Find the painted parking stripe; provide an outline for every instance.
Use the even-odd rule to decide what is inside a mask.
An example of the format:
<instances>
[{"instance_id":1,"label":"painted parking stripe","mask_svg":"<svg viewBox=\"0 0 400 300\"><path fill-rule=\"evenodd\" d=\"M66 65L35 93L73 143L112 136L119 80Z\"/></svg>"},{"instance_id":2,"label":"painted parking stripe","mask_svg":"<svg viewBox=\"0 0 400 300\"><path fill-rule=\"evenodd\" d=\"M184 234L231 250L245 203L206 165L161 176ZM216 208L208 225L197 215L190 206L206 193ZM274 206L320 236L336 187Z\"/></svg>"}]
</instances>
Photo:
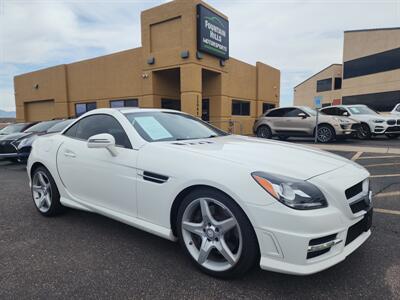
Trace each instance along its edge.
<instances>
[{"instance_id":1,"label":"painted parking stripe","mask_svg":"<svg viewBox=\"0 0 400 300\"><path fill-rule=\"evenodd\" d=\"M372 209L375 211L373 212L377 212L386 214L399 215L400 217L400 211L396 210L392 210L377 208Z\"/></svg>"},{"instance_id":2,"label":"painted parking stripe","mask_svg":"<svg viewBox=\"0 0 400 300\"><path fill-rule=\"evenodd\" d=\"M362 159L378 159L393 158L400 158L400 156L394 155L396 156L391 156L387 155L389 156L366 156L358 158L359 160Z\"/></svg>"},{"instance_id":3,"label":"painted parking stripe","mask_svg":"<svg viewBox=\"0 0 400 300\"><path fill-rule=\"evenodd\" d=\"M393 177L400 177L400 174L384 174L382 175L371 175L370 178L378 178Z\"/></svg>"},{"instance_id":4,"label":"painted parking stripe","mask_svg":"<svg viewBox=\"0 0 400 300\"><path fill-rule=\"evenodd\" d=\"M382 164L377 164L363 165L363 167L372 167L387 166L391 166L400 165L400 163L380 163Z\"/></svg>"},{"instance_id":5,"label":"painted parking stripe","mask_svg":"<svg viewBox=\"0 0 400 300\"><path fill-rule=\"evenodd\" d=\"M393 192L379 193L373 196L376 198L377 196L378 198L385 197L400 196L400 191L395 191Z\"/></svg>"},{"instance_id":6,"label":"painted parking stripe","mask_svg":"<svg viewBox=\"0 0 400 300\"><path fill-rule=\"evenodd\" d=\"M358 152L350 159L353 161L357 161L355 160L359 159L359 157L364 153L362 152Z\"/></svg>"}]
</instances>

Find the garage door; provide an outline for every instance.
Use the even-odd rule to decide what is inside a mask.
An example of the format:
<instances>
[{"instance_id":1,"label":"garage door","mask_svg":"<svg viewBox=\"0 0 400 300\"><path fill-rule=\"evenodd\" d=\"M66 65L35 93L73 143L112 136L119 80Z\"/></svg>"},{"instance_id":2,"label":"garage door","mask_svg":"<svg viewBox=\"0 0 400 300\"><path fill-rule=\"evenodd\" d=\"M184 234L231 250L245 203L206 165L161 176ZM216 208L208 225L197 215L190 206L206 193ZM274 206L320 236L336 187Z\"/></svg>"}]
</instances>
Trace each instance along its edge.
<instances>
[{"instance_id":1,"label":"garage door","mask_svg":"<svg viewBox=\"0 0 400 300\"><path fill-rule=\"evenodd\" d=\"M26 121L37 121L50 120L54 118L54 100L46 100L44 101L26 102L25 105L25 117Z\"/></svg>"}]
</instances>

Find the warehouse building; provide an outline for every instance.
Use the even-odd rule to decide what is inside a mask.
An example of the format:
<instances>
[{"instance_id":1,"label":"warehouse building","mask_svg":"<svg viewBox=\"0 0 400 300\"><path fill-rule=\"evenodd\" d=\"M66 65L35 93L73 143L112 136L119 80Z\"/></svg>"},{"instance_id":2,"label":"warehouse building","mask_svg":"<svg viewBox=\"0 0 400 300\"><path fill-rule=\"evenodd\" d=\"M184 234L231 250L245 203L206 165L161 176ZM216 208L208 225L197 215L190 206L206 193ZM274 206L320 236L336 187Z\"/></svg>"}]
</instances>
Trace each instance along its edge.
<instances>
[{"instance_id":1,"label":"warehouse building","mask_svg":"<svg viewBox=\"0 0 400 300\"><path fill-rule=\"evenodd\" d=\"M255 66L229 57L229 22L227 17L202 1L192 0L177 0L141 12L141 39L142 47L91 59L74 63L61 65L14 77L17 121L33 121L77 116L96 108L130 106L177 109L195 115L224 129L250 135L255 118L271 107L278 106L280 95L280 71L259 61Z\"/></svg>"},{"instance_id":2,"label":"warehouse building","mask_svg":"<svg viewBox=\"0 0 400 300\"><path fill-rule=\"evenodd\" d=\"M297 105L303 105L314 106L314 101L315 97L320 97L323 106L339 104L365 104L379 111L388 111L392 110L396 103L400 103L400 28L385 28L381 29L373 29L345 31L344 36L343 64L334 64L326 68L302 82L294 88L294 103Z\"/></svg>"}]
</instances>

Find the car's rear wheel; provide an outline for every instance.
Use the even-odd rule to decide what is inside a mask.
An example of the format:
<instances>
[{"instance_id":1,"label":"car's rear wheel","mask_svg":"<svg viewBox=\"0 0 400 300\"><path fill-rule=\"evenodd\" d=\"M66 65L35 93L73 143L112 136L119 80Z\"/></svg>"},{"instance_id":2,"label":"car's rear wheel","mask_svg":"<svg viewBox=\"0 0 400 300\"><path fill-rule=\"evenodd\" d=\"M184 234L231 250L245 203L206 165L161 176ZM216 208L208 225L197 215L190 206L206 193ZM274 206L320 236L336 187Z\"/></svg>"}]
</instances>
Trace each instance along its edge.
<instances>
[{"instance_id":1,"label":"car's rear wheel","mask_svg":"<svg viewBox=\"0 0 400 300\"><path fill-rule=\"evenodd\" d=\"M269 126L265 125L262 125L258 127L256 133L257 137L269 139L272 137L272 132Z\"/></svg>"},{"instance_id":2,"label":"car's rear wheel","mask_svg":"<svg viewBox=\"0 0 400 300\"><path fill-rule=\"evenodd\" d=\"M31 191L33 200L36 207L41 214L45 216L53 216L63 212L64 208L60 202L60 195L57 187L54 180L49 171L45 168L41 166L37 168L33 171L32 178Z\"/></svg>"},{"instance_id":3,"label":"car's rear wheel","mask_svg":"<svg viewBox=\"0 0 400 300\"><path fill-rule=\"evenodd\" d=\"M362 123L357 132L357 138L361 140L366 140L371 138L371 131L369 125L365 123Z\"/></svg>"},{"instance_id":4,"label":"car's rear wheel","mask_svg":"<svg viewBox=\"0 0 400 300\"><path fill-rule=\"evenodd\" d=\"M183 201L178 211L177 226L178 235L180 243L186 253L198 268L204 272L217 277L227 278L239 276L243 274L253 267L259 258L259 253L257 239L254 231L249 221L239 206L229 197L223 193L212 189L199 189L189 194Z\"/></svg>"},{"instance_id":5,"label":"car's rear wheel","mask_svg":"<svg viewBox=\"0 0 400 300\"><path fill-rule=\"evenodd\" d=\"M322 143L328 143L334 140L335 138L335 132L333 128L327 125L319 125L317 131L317 140Z\"/></svg>"},{"instance_id":6,"label":"car's rear wheel","mask_svg":"<svg viewBox=\"0 0 400 300\"><path fill-rule=\"evenodd\" d=\"M400 134L394 134L388 133L386 134L385 134L387 138L391 139L395 139L399 137L400 135Z\"/></svg>"}]
</instances>

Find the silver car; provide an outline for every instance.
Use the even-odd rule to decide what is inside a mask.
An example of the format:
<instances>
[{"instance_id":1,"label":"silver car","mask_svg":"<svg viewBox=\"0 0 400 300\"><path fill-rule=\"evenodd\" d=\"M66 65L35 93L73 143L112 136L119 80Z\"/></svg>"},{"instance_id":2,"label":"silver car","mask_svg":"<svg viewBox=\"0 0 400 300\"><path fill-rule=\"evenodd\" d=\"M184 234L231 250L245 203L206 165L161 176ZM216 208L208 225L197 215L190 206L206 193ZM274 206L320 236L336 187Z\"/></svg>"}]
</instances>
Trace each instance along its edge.
<instances>
[{"instance_id":1,"label":"silver car","mask_svg":"<svg viewBox=\"0 0 400 300\"><path fill-rule=\"evenodd\" d=\"M271 138L275 135L282 140L285 140L289 137L314 137L316 132L318 141L324 143L330 142L340 137L349 137L359 129L360 123L347 117L334 116L330 116L323 113L319 113L318 120L318 128L316 131L316 116L317 114L315 110L304 106L294 106L269 110L256 120L253 129L254 133L259 137L264 138Z\"/></svg>"}]
</instances>

